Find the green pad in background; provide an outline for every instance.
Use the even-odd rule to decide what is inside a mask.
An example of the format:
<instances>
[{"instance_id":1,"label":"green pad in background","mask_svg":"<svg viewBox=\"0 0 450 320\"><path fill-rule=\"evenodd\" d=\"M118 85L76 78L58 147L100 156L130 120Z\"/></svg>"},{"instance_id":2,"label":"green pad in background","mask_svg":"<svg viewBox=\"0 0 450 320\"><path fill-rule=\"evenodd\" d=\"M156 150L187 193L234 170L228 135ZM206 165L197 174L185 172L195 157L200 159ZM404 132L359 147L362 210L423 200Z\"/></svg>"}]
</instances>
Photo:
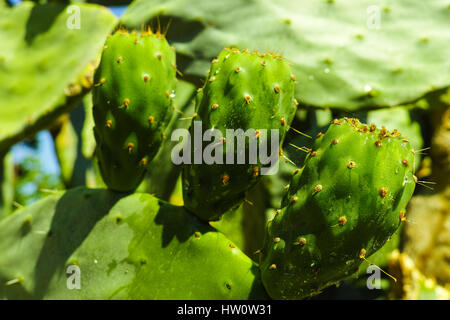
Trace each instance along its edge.
<instances>
[{"instance_id":1,"label":"green pad in background","mask_svg":"<svg viewBox=\"0 0 450 320\"><path fill-rule=\"evenodd\" d=\"M24 138L50 126L57 117L75 107L78 100L91 87L93 66L105 39L118 20L106 8L95 5L78 4L80 16L80 28L67 28L77 22L71 18L74 13L68 12L65 5L53 3L40 5L25 1L19 5L9 8L0 8L0 39L3 44L0 49L0 150L4 150Z\"/></svg>"},{"instance_id":2,"label":"green pad in background","mask_svg":"<svg viewBox=\"0 0 450 320\"><path fill-rule=\"evenodd\" d=\"M203 78L211 60L223 47L232 46L278 52L293 62L293 71L297 78L296 96L300 103L320 107L329 107L354 111L363 108L398 105L418 98L431 90L448 87L450 83L450 29L448 25L450 12L448 0L411 1L407 0L386 1L382 0L330 0L302 1L282 0L278 1L266 0L253 1L241 0L213 1L207 0L135 0L120 19L127 26L136 27L158 17L163 26L171 22L167 37L177 48L177 61L186 78L193 80Z\"/></svg>"}]
</instances>

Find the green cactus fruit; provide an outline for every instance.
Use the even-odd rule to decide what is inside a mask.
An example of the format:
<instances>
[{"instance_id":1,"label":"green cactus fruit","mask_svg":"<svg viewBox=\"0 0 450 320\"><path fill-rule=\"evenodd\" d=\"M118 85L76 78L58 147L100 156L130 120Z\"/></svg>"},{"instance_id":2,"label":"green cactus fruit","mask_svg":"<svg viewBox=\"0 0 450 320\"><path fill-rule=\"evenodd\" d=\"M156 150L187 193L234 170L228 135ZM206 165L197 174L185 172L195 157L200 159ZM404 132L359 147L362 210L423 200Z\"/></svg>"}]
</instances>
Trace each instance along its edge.
<instances>
[{"instance_id":1,"label":"green cactus fruit","mask_svg":"<svg viewBox=\"0 0 450 320\"><path fill-rule=\"evenodd\" d=\"M93 112L95 124L94 132L97 143L97 155L102 176L107 186L113 190L125 192L135 190L142 180L148 165L156 154L165 136L164 132L173 112L172 99L176 76L175 53L163 36L159 33L154 34L150 31L146 31L139 34L120 30L106 40L101 62L95 74L95 88L93 92Z\"/></svg>"},{"instance_id":2,"label":"green cactus fruit","mask_svg":"<svg viewBox=\"0 0 450 320\"><path fill-rule=\"evenodd\" d=\"M30 206L19 210L0 222L0 299L183 299L263 299L267 297L260 279L259 267L221 233L204 223L181 207L171 205L148 194L138 194L126 195L107 190L78 187L65 192L49 196Z\"/></svg>"},{"instance_id":3,"label":"green cactus fruit","mask_svg":"<svg viewBox=\"0 0 450 320\"><path fill-rule=\"evenodd\" d=\"M250 161L250 150L252 142L267 145L267 155L272 154L278 161L279 149L273 150L271 143L276 141L280 147L296 111L296 102L294 98L294 87L295 79L288 62L280 56L273 54L261 54L247 50L232 49L226 48L212 62L207 80L197 96L195 122L191 129L191 137L197 120L201 122L203 133L210 128L224 136L214 141L223 150L223 163L206 164L208 163L195 164L195 160L183 167L183 196L186 207L204 220L217 220L227 210L237 207L245 197L245 192L259 180L265 167L259 156ZM229 138L227 129L237 130L242 128L242 134L252 132L245 138L245 147L238 148L238 139ZM277 141L271 138L273 132L278 133ZM234 152L234 165L228 160ZM239 155L244 155L244 162L239 162ZM196 150L193 142L192 151Z\"/></svg>"},{"instance_id":4,"label":"green cactus fruit","mask_svg":"<svg viewBox=\"0 0 450 320\"><path fill-rule=\"evenodd\" d=\"M356 272L363 260L381 248L397 229L404 218L406 206L414 191L416 178L413 174L413 153L409 141L396 130L389 132L383 127L379 129L374 125L361 124L358 119L345 119L333 120L326 133L318 135L312 150L309 154L302 169L297 171L293 177L283 203L283 207L268 224L261 265L263 282L270 296L275 299L300 299L319 293L321 289L336 283Z\"/></svg>"}]
</instances>

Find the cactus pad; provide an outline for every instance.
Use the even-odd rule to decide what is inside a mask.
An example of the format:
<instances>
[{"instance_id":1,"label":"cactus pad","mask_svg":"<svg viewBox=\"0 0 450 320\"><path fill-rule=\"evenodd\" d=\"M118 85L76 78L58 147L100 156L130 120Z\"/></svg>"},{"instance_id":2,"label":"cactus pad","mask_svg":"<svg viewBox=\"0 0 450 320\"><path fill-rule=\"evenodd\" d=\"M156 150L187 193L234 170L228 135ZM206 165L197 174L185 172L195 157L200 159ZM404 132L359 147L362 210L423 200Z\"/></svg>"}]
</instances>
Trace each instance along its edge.
<instances>
[{"instance_id":1,"label":"cactus pad","mask_svg":"<svg viewBox=\"0 0 450 320\"><path fill-rule=\"evenodd\" d=\"M256 265L222 234L197 219L181 207L176 207L161 201L147 194L135 194L127 196L106 190L77 188L62 194L50 196L20 211L0 222L0 299L206 299L250 299L266 297ZM72 269L79 267L80 289L72 287L75 282Z\"/></svg>"},{"instance_id":2,"label":"cactus pad","mask_svg":"<svg viewBox=\"0 0 450 320\"><path fill-rule=\"evenodd\" d=\"M67 24L71 16L66 11L66 6L58 3L34 4L28 1L11 8L0 8L0 39L3 44L0 48L0 151L5 150L22 139L50 126L62 114L72 110L80 99L92 86L93 66L90 65L96 60L106 36L110 32L117 20L109 11L99 6L79 3L80 13L80 29L70 29Z\"/></svg>"}]
</instances>

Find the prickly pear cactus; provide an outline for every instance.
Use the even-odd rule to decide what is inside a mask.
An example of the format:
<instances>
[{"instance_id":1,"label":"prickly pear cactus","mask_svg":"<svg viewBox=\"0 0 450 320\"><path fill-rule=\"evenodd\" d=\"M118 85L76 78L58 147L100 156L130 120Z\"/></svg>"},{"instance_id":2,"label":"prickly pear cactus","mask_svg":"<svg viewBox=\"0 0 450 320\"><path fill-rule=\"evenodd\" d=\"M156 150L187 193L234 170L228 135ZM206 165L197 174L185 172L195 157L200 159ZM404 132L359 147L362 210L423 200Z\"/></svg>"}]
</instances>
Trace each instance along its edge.
<instances>
[{"instance_id":1,"label":"prickly pear cactus","mask_svg":"<svg viewBox=\"0 0 450 320\"><path fill-rule=\"evenodd\" d=\"M143 178L147 168L147 164L151 162L156 154L165 136L164 132L173 112L172 100L176 74L175 53L161 33L153 33L149 30L138 34L120 30L106 40L100 65L95 74L95 88L93 94L93 110L95 125L94 131L97 143L97 154L103 179L109 188L119 191L132 191L139 185Z\"/></svg>"},{"instance_id":2,"label":"prickly pear cactus","mask_svg":"<svg viewBox=\"0 0 450 320\"><path fill-rule=\"evenodd\" d=\"M415 188L415 180L412 169L413 154L409 141L397 131L389 132L383 127L379 130L373 125L362 124L356 119L335 119L325 134L319 134L303 168L294 174L288 191L283 202L284 208L278 212L269 224L262 255L261 269L263 281L269 295L276 299L298 299L318 294L320 290L345 278L358 270L359 265L369 256L379 249L397 229L405 215L405 208Z\"/></svg>"},{"instance_id":3,"label":"prickly pear cactus","mask_svg":"<svg viewBox=\"0 0 450 320\"><path fill-rule=\"evenodd\" d=\"M263 164L259 156L251 165L249 149L251 142L262 144L266 143L268 154L275 152L278 160L279 150L271 150L271 129L275 129L278 134L278 146L280 146L296 111L296 104L294 98L294 88L295 78L291 71L289 63L280 56L273 54L261 54L235 48L222 50L218 57L212 61L211 68L204 86L197 97L195 124L191 127L191 137L195 132L196 121L201 120L202 133L209 129L224 135L228 129L242 129L241 136L245 139L245 150L238 147L237 139L227 139L223 135L220 139L215 135L215 141L223 153L223 164L211 163L195 164L193 159L193 164L185 165L183 171L183 195L185 206L204 220L217 220L224 212L239 205L245 197L245 192L259 180ZM238 164L239 157L244 152L245 164ZM228 164L229 155L234 153L234 164ZM248 129L253 129L253 135L244 138ZM197 146L192 143L193 154L198 151ZM265 129L267 134L262 134Z\"/></svg>"}]
</instances>

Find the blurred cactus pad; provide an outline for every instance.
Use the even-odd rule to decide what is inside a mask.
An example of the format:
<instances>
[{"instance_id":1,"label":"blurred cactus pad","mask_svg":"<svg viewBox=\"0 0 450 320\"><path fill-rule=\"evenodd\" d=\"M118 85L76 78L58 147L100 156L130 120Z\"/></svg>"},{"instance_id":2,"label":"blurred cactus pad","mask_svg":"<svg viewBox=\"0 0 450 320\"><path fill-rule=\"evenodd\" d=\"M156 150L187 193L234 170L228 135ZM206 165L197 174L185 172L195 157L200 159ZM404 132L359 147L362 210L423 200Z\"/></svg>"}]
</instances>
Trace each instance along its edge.
<instances>
[{"instance_id":1,"label":"blurred cactus pad","mask_svg":"<svg viewBox=\"0 0 450 320\"><path fill-rule=\"evenodd\" d=\"M116 18L105 8L100 6L80 4L79 30L75 24L71 30L68 26L68 17L67 6L55 3L40 5L25 2L20 5L10 8L0 8L0 38L5 43L0 49L0 150L6 149L23 138L49 126L60 115L71 110L76 106L77 99L87 92L92 87L92 78L99 52L106 36L116 24Z\"/></svg>"},{"instance_id":2,"label":"blurred cactus pad","mask_svg":"<svg viewBox=\"0 0 450 320\"><path fill-rule=\"evenodd\" d=\"M0 148L0 300L36 299L197 300L398 299L450 299L450 293L450 33L450 5L448 0L279 0L166 0L0 1Z\"/></svg>"}]
</instances>

